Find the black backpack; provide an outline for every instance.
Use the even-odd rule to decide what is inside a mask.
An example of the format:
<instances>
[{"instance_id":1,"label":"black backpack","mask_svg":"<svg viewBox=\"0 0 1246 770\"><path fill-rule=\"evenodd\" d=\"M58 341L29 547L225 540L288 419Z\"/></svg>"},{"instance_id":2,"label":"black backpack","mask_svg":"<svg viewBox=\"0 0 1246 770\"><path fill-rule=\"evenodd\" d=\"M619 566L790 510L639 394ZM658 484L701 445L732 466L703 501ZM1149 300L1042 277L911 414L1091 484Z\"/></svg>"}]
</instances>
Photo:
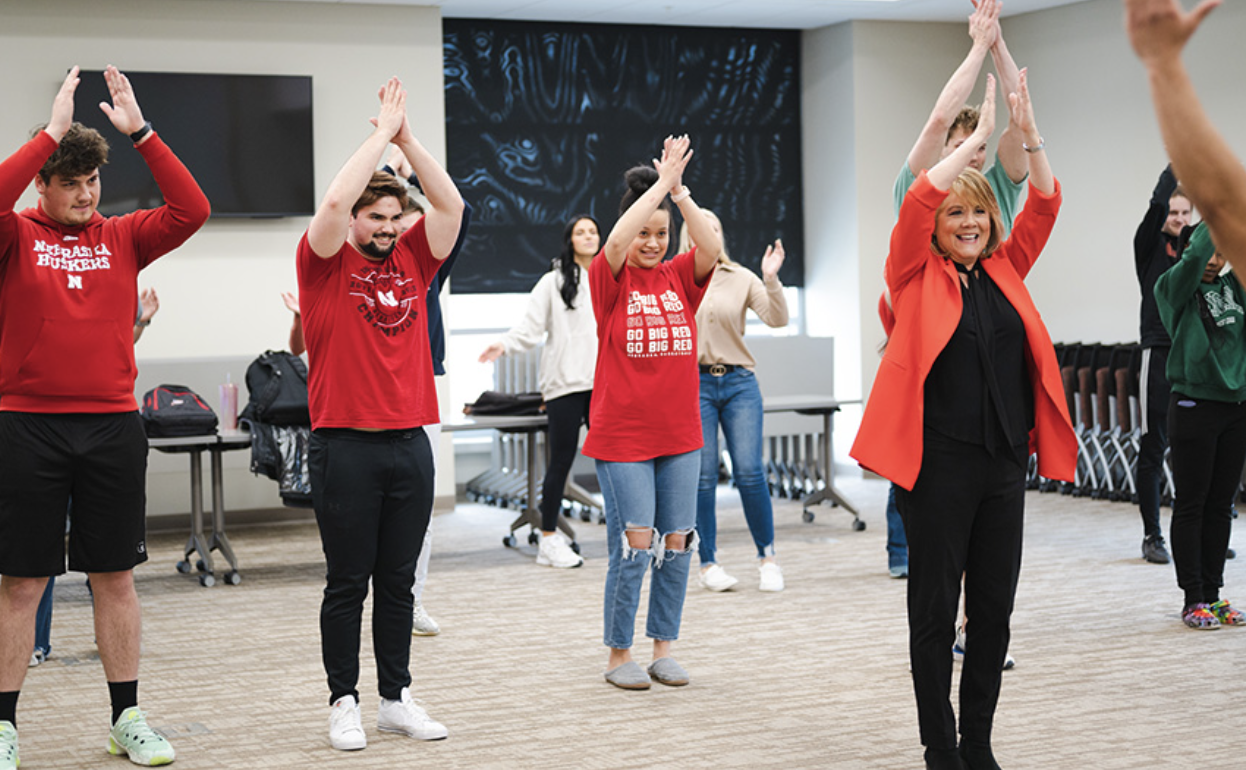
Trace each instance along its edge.
<instances>
[{"instance_id":1,"label":"black backpack","mask_svg":"<svg viewBox=\"0 0 1246 770\"><path fill-rule=\"evenodd\" d=\"M274 425L296 425L307 426L311 424L308 399L307 368L301 358L285 351L270 351L263 353L248 366L245 379L249 394L249 402L240 416L249 420Z\"/></svg>"},{"instance_id":2,"label":"black backpack","mask_svg":"<svg viewBox=\"0 0 1246 770\"><path fill-rule=\"evenodd\" d=\"M141 412L148 437L174 437L208 435L215 434L218 423L217 415L195 392L186 386L170 384L162 384L144 394Z\"/></svg>"},{"instance_id":3,"label":"black backpack","mask_svg":"<svg viewBox=\"0 0 1246 770\"><path fill-rule=\"evenodd\" d=\"M493 391L484 391L475 402L464 406L464 414L476 416L494 416L498 415L533 416L544 414L544 402L541 394L537 392L517 393L509 393Z\"/></svg>"}]
</instances>

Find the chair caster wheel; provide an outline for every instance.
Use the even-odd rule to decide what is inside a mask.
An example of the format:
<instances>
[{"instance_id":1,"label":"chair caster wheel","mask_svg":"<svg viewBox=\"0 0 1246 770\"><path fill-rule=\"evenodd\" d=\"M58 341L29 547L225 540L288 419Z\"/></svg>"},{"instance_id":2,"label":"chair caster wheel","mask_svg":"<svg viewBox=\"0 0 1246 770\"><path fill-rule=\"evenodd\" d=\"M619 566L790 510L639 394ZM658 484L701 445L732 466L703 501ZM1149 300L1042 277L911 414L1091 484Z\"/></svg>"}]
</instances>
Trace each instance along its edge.
<instances>
[{"instance_id":1,"label":"chair caster wheel","mask_svg":"<svg viewBox=\"0 0 1246 770\"><path fill-rule=\"evenodd\" d=\"M579 513L579 517L581 521L587 523L592 520L592 513L590 509L586 506L582 506Z\"/></svg>"},{"instance_id":2,"label":"chair caster wheel","mask_svg":"<svg viewBox=\"0 0 1246 770\"><path fill-rule=\"evenodd\" d=\"M178 561L176 564L176 569L179 573L184 574L189 574L191 570L191 565L186 561Z\"/></svg>"},{"instance_id":3,"label":"chair caster wheel","mask_svg":"<svg viewBox=\"0 0 1246 770\"><path fill-rule=\"evenodd\" d=\"M241 580L240 574L235 570L231 570L223 576L226 584L235 586L240 584Z\"/></svg>"},{"instance_id":4,"label":"chair caster wheel","mask_svg":"<svg viewBox=\"0 0 1246 770\"><path fill-rule=\"evenodd\" d=\"M211 574L203 574L199 576L199 582L201 586L206 587L211 587L215 585L215 577Z\"/></svg>"},{"instance_id":5,"label":"chair caster wheel","mask_svg":"<svg viewBox=\"0 0 1246 770\"><path fill-rule=\"evenodd\" d=\"M529 533L527 537L528 544L536 546L539 545L540 537L535 530Z\"/></svg>"},{"instance_id":6,"label":"chair caster wheel","mask_svg":"<svg viewBox=\"0 0 1246 770\"><path fill-rule=\"evenodd\" d=\"M855 519L852 524L853 531L864 531L866 528L866 522L859 519Z\"/></svg>"},{"instance_id":7,"label":"chair caster wheel","mask_svg":"<svg viewBox=\"0 0 1246 770\"><path fill-rule=\"evenodd\" d=\"M815 519L815 514L811 511L805 509L802 513L802 520L806 523L812 523Z\"/></svg>"},{"instance_id":8,"label":"chair caster wheel","mask_svg":"<svg viewBox=\"0 0 1246 770\"><path fill-rule=\"evenodd\" d=\"M511 535L504 536L502 540L504 546L508 548L515 548L517 544L517 539L513 534L509 534Z\"/></svg>"},{"instance_id":9,"label":"chair caster wheel","mask_svg":"<svg viewBox=\"0 0 1246 770\"><path fill-rule=\"evenodd\" d=\"M581 554L581 548L578 542L572 541L570 545L571 550L577 554Z\"/></svg>"},{"instance_id":10,"label":"chair caster wheel","mask_svg":"<svg viewBox=\"0 0 1246 770\"><path fill-rule=\"evenodd\" d=\"M199 559L196 563L196 567L197 571L202 572L206 572L207 568L204 559Z\"/></svg>"}]
</instances>

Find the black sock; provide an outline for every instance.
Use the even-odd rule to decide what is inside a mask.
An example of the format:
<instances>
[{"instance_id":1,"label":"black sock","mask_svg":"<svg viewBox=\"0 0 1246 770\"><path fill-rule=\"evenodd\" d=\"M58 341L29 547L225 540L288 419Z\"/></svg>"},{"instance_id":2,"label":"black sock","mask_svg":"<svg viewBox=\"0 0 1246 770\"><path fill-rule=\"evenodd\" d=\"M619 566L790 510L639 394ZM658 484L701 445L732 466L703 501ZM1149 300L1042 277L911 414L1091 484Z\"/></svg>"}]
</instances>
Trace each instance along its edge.
<instances>
[{"instance_id":1,"label":"black sock","mask_svg":"<svg viewBox=\"0 0 1246 770\"><path fill-rule=\"evenodd\" d=\"M16 717L16 705L20 691L8 691L6 692L0 692L0 721L9 721L16 727L17 722Z\"/></svg>"},{"instance_id":2,"label":"black sock","mask_svg":"<svg viewBox=\"0 0 1246 770\"><path fill-rule=\"evenodd\" d=\"M123 682L108 682L108 685L112 707L112 724L116 724L117 720L126 709L137 705L137 695L138 685L137 680Z\"/></svg>"}]
</instances>

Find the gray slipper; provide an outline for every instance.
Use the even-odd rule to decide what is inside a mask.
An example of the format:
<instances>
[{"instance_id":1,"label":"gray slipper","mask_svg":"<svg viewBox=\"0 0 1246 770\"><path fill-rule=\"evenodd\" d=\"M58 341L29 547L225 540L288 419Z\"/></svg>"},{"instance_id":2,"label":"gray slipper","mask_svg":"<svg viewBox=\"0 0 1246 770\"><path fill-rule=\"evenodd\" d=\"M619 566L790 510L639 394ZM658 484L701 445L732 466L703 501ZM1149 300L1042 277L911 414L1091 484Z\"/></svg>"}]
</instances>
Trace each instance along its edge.
<instances>
[{"instance_id":1,"label":"gray slipper","mask_svg":"<svg viewBox=\"0 0 1246 770\"><path fill-rule=\"evenodd\" d=\"M648 674L654 680L662 684L670 686L683 686L689 683L689 676L685 669L671 657L662 657L652 662L648 668Z\"/></svg>"},{"instance_id":2,"label":"gray slipper","mask_svg":"<svg viewBox=\"0 0 1246 770\"><path fill-rule=\"evenodd\" d=\"M649 675L634 661L629 661L605 673L605 680L618 688L633 690L643 690L651 688L651 681Z\"/></svg>"}]
</instances>

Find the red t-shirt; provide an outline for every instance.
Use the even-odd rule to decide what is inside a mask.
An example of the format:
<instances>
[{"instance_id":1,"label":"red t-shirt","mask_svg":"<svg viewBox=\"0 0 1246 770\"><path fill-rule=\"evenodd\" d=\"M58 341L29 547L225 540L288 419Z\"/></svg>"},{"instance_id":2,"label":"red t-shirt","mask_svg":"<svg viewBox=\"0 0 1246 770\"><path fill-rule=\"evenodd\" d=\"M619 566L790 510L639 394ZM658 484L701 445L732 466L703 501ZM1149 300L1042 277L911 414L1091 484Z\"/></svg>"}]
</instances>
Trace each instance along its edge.
<instances>
[{"instance_id":1,"label":"red t-shirt","mask_svg":"<svg viewBox=\"0 0 1246 770\"><path fill-rule=\"evenodd\" d=\"M404 429L440 422L430 354L424 295L441 263L431 254L422 218L401 236L389 256L383 261L370 260L346 242L335 256L325 259L315 255L304 234L297 249L299 296L309 364L309 403L313 429L332 427L383 429Z\"/></svg>"},{"instance_id":2,"label":"red t-shirt","mask_svg":"<svg viewBox=\"0 0 1246 770\"><path fill-rule=\"evenodd\" d=\"M694 278L695 249L646 270L625 264L616 278L602 252L593 259L588 272L599 343L590 420L591 426L582 450L585 455L605 461L635 462L701 449L703 442L700 416L695 315L709 282L708 278L698 287Z\"/></svg>"}]
</instances>

